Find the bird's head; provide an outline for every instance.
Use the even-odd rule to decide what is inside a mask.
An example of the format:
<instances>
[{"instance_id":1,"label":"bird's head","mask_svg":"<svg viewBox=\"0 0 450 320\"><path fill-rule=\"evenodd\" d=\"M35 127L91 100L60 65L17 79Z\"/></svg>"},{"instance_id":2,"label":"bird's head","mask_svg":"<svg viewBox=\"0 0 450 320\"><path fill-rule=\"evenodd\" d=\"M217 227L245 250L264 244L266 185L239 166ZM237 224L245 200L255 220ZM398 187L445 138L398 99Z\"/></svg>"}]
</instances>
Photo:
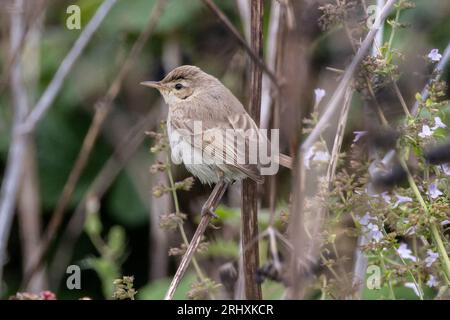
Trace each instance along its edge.
<instances>
[{"instance_id":1,"label":"bird's head","mask_svg":"<svg viewBox=\"0 0 450 320\"><path fill-rule=\"evenodd\" d=\"M162 95L166 103L170 105L181 102L206 89L209 85L217 83L217 79L206 73L196 66L184 65L174 69L169 73L160 81L149 81L141 82L141 85L157 89Z\"/></svg>"}]
</instances>

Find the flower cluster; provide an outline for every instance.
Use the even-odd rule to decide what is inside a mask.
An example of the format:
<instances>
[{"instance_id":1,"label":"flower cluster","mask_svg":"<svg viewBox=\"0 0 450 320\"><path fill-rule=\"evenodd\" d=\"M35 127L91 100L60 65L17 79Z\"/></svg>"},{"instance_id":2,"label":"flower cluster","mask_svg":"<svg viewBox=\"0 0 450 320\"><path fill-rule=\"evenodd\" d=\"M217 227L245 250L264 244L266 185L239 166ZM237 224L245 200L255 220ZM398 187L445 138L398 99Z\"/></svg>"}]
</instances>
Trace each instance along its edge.
<instances>
[{"instance_id":1,"label":"flower cluster","mask_svg":"<svg viewBox=\"0 0 450 320\"><path fill-rule=\"evenodd\" d=\"M132 276L124 276L120 279L117 279L113 282L115 289L114 288L113 298L117 300L128 300L126 299L134 300L135 296L137 292L134 288L134 277Z\"/></svg>"}]
</instances>

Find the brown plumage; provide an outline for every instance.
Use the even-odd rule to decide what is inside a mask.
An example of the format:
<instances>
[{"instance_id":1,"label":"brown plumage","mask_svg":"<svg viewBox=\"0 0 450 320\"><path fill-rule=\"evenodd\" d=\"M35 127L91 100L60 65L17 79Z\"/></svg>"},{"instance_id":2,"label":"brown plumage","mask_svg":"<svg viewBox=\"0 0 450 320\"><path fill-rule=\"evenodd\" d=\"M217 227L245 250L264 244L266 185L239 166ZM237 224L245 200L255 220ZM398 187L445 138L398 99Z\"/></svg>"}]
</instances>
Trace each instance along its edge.
<instances>
[{"instance_id":1,"label":"brown plumage","mask_svg":"<svg viewBox=\"0 0 450 320\"><path fill-rule=\"evenodd\" d=\"M145 82L141 84L159 89L169 107L167 125L172 154L172 158L176 163L183 162L188 170L204 183L216 183L221 179L230 182L248 177L261 184L264 180L260 173L258 163L244 162L238 160L248 156L247 147L253 143L257 143L258 139L265 139L260 134L257 126L236 97L216 78L204 72L198 67L185 65L172 70L161 82ZM280 164L289 167L291 160L286 156L280 156ZM204 157L202 163L197 163L192 159L200 155ZM245 151L237 145L236 140L246 144ZM234 132L233 136L227 135L227 131ZM247 129L252 129L250 133L246 135ZM200 123L201 131L197 130Z\"/></svg>"}]
</instances>

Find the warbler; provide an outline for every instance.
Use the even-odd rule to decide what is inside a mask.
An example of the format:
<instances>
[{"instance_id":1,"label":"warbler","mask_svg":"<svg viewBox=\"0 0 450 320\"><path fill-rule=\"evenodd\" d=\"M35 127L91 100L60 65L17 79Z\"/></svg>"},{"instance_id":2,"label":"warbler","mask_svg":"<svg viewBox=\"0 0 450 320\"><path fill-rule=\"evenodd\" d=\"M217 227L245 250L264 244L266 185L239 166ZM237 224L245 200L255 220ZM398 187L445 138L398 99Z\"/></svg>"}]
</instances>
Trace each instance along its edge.
<instances>
[{"instance_id":1,"label":"warbler","mask_svg":"<svg viewBox=\"0 0 450 320\"><path fill-rule=\"evenodd\" d=\"M167 132L171 148L172 160L177 163L183 163L187 169L204 184L214 184L223 183L227 184L249 178L258 183L262 183L265 179L261 173L261 162L256 151L262 144L268 144L269 140L261 133L256 124L233 93L216 78L195 66L183 65L172 70L160 81L145 81L140 84L159 90L169 108L167 122ZM272 158L284 167L291 167L291 157L280 154ZM266 151L273 152L270 148L266 146Z\"/></svg>"}]
</instances>

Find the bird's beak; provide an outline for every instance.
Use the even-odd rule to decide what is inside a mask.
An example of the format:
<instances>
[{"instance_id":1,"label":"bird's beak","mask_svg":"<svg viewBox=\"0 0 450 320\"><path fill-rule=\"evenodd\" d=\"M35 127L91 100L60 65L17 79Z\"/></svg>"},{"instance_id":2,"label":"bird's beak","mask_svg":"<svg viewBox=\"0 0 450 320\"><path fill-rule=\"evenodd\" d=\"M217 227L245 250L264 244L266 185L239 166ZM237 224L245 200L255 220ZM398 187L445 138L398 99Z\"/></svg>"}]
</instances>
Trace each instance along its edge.
<instances>
[{"instance_id":1,"label":"bird's beak","mask_svg":"<svg viewBox=\"0 0 450 320\"><path fill-rule=\"evenodd\" d=\"M163 88L163 84L162 86L161 82L157 81L145 81L140 83L141 85L157 89L159 90Z\"/></svg>"}]
</instances>

